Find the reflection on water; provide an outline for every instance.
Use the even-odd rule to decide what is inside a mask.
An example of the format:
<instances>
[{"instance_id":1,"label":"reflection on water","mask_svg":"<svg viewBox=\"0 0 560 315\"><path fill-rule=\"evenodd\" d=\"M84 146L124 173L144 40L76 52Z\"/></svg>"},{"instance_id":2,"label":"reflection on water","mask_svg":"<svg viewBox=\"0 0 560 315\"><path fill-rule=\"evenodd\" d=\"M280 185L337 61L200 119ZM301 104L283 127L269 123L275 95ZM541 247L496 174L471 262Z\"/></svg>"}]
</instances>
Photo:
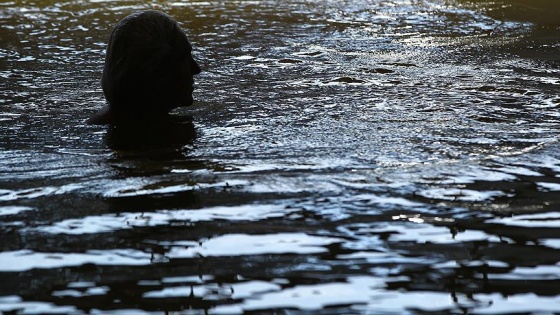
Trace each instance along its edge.
<instances>
[{"instance_id":1,"label":"reflection on water","mask_svg":"<svg viewBox=\"0 0 560 315\"><path fill-rule=\"evenodd\" d=\"M151 149L180 148L189 144L192 144L196 137L196 132L191 116L185 120L181 117L177 122L175 119L151 121L139 124L112 126L108 128L104 143L110 148L114 150L134 150L144 152Z\"/></svg>"},{"instance_id":2,"label":"reflection on water","mask_svg":"<svg viewBox=\"0 0 560 315\"><path fill-rule=\"evenodd\" d=\"M36 1L19 0L0 3L0 274L0 313L187 313L236 314L245 312L374 314L443 313L555 313L560 309L560 194L560 156L558 119L560 72L558 5L551 0L466 1L458 0L414 1L157 1ZM114 23L133 11L150 8L166 11L181 22L194 46L193 54L204 70L196 79L195 105L175 112L172 120L137 126L106 127L85 125L84 121L105 104L99 84L106 42Z\"/></svg>"}]
</instances>

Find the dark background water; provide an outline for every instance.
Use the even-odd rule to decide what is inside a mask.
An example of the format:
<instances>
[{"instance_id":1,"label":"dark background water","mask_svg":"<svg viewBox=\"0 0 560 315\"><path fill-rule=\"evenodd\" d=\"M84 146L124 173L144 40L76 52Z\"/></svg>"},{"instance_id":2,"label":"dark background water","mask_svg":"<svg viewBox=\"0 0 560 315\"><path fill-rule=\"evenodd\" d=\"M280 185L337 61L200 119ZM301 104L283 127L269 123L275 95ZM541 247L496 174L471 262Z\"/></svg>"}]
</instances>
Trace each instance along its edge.
<instances>
[{"instance_id":1,"label":"dark background water","mask_svg":"<svg viewBox=\"0 0 560 315\"><path fill-rule=\"evenodd\" d=\"M560 309L560 159L558 111L560 104L560 5L553 1L406 1L152 1L15 1L0 3L0 312L11 313L251 313L464 314L559 313ZM163 10L179 20L191 40L203 73L196 77L195 105L174 114L192 115L194 120L137 131L85 125L83 121L105 104L99 83L106 44L111 28L126 14L148 8Z\"/></svg>"}]
</instances>

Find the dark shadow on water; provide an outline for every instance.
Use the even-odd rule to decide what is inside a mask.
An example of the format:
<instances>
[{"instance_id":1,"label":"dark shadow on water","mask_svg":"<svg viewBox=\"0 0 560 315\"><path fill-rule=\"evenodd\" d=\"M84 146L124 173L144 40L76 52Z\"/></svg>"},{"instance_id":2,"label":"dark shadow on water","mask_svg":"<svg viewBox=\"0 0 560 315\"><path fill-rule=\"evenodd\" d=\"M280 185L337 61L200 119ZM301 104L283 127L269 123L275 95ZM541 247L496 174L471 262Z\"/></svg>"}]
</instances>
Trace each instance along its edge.
<instances>
[{"instance_id":1,"label":"dark shadow on water","mask_svg":"<svg viewBox=\"0 0 560 315\"><path fill-rule=\"evenodd\" d=\"M137 121L126 124L122 124L114 126L110 126L105 137L105 142L108 147L116 151L144 151L169 149L174 150L193 143L196 138L196 132L191 116L170 116L164 119L159 119L155 121Z\"/></svg>"},{"instance_id":2,"label":"dark shadow on water","mask_svg":"<svg viewBox=\"0 0 560 315\"><path fill-rule=\"evenodd\" d=\"M192 161L188 157L189 148L195 141L197 134L191 116L167 116L166 118L149 121L133 121L123 124L109 126L104 139L106 145L114 151L111 157L107 160L107 164L116 171L116 177L127 179L166 176L175 168L186 169L207 167L200 160ZM183 175L167 180L156 180L157 184L146 186L139 181L136 188L138 192L147 191L151 193L141 193L130 195L125 194L107 198L106 200L110 205L111 212L128 211L152 211L161 207L190 207L197 202L196 193L190 190L170 193L160 193L150 190L168 186L175 186L180 184L194 187L196 180L187 175Z\"/></svg>"},{"instance_id":3,"label":"dark shadow on water","mask_svg":"<svg viewBox=\"0 0 560 315\"><path fill-rule=\"evenodd\" d=\"M560 1L554 0L474 0L458 0L469 7L481 9L491 17L504 21L509 21L528 22L543 26L560 26L560 21L558 13L560 9Z\"/></svg>"}]
</instances>

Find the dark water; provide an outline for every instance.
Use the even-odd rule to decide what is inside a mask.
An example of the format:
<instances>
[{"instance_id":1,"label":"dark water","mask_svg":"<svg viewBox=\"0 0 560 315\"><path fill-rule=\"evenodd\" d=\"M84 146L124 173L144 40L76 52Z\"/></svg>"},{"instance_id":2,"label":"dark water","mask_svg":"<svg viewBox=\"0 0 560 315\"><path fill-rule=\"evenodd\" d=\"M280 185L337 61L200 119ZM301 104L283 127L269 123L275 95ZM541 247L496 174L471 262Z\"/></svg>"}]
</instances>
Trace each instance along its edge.
<instances>
[{"instance_id":1,"label":"dark water","mask_svg":"<svg viewBox=\"0 0 560 315\"><path fill-rule=\"evenodd\" d=\"M560 314L560 27L560 5L555 0L478 2L432 0L278 1L110 1L14 0L0 3L0 313L48 313L313 314L467 314ZM151 126L144 130L126 130L86 125L82 122L105 103L99 83L106 42L113 24L130 12L150 8L166 11L182 23L194 46L194 55L205 71L196 78L195 105L176 114L193 116L193 122L181 121L169 126Z\"/></svg>"}]
</instances>

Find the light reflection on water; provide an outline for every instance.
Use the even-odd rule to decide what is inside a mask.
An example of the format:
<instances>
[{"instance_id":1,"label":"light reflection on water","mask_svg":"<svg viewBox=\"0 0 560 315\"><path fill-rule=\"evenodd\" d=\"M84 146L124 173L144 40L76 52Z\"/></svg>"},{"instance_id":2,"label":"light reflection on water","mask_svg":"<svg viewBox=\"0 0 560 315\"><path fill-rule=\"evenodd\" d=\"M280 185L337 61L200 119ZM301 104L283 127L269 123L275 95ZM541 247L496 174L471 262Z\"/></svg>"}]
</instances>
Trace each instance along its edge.
<instances>
[{"instance_id":1,"label":"light reflection on water","mask_svg":"<svg viewBox=\"0 0 560 315\"><path fill-rule=\"evenodd\" d=\"M546 12L556 12L558 5L547 0L477 1L446 0L430 1L165 1L147 4L140 1L16 1L0 3L0 149L0 312L47 313L206 312L228 314L276 310L280 313L469 313L556 312L560 307L558 270L560 258L559 218L560 152L557 139L560 73L559 26ZM84 125L84 120L105 103L99 84L105 45L113 24L132 11L150 8L166 11L181 22L194 45L194 55L205 71L196 77L195 106L178 111L177 123L134 130Z\"/></svg>"}]
</instances>

